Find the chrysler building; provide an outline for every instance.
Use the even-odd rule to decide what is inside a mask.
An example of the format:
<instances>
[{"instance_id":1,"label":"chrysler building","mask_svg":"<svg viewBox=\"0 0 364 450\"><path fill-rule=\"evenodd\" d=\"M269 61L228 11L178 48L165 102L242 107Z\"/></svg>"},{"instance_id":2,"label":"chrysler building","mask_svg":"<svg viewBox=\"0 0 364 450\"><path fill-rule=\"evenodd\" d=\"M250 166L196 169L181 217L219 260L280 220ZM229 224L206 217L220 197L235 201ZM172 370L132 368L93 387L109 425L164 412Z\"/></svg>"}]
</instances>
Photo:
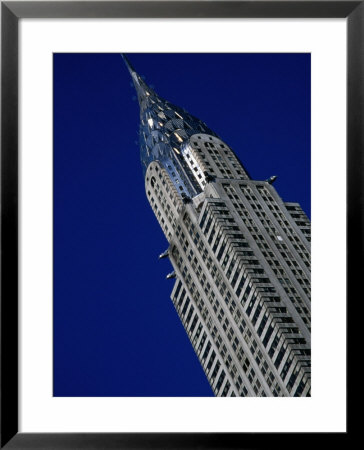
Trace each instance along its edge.
<instances>
[{"instance_id":1,"label":"chrysler building","mask_svg":"<svg viewBox=\"0 0 364 450\"><path fill-rule=\"evenodd\" d=\"M175 280L171 298L213 391L216 396L310 396L311 375L310 296L310 222L298 203L284 202L273 187L275 176L262 180L253 180L246 169L226 142L222 141L206 124L179 107L162 98L141 78L123 54L135 87L140 107L140 149L147 198L168 242L168 248L159 256L169 258L174 270L166 277Z\"/></svg>"}]
</instances>

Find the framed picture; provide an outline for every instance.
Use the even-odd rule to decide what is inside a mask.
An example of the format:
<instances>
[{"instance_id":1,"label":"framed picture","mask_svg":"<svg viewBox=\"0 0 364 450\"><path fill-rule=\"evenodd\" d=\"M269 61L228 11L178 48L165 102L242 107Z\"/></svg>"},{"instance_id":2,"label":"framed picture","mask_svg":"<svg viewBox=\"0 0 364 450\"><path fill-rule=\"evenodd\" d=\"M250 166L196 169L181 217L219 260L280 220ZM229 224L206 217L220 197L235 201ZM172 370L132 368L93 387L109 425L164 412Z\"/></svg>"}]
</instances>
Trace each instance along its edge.
<instances>
[{"instance_id":1,"label":"framed picture","mask_svg":"<svg viewBox=\"0 0 364 450\"><path fill-rule=\"evenodd\" d=\"M355 288L360 265L361 157L363 108L359 100L364 86L361 75L363 6L361 2L2 2L2 260L1 445L10 448L162 448L244 448L263 446L266 439L296 443L298 433L306 446L311 433L336 433L336 439L346 439L346 287ZM310 213L310 175L313 189L313 394L308 375L311 350L310 329L309 272L304 268L310 243L308 220L297 202ZM214 305L214 295L196 296L191 267L216 285L226 304ZM200 228L212 220L218 236L202 237L190 231L196 212ZM222 260L231 279L232 297L223 279L215 280L215 265ZM199 250L211 244L203 258L188 257L186 231ZM213 327L214 317L227 310L236 323ZM172 237L173 210L183 213L182 230ZM254 368L235 373L233 368L238 356ZM146 196L152 209L145 213L135 206ZM227 349L218 343L218 332L229 334ZM271 317L285 323L283 336ZM235 224L234 209L247 220ZM219 213L225 216L224 230L217 225ZM140 147L142 165L132 156ZM274 157L259 151L268 147L274 149ZM233 334L242 322L241 339ZM335 378L328 370L335 359ZM328 349L326 336L337 343ZM245 345L254 358L244 356ZM154 281L164 271L167 279ZM228 222L237 229L225 231ZM347 174L337 175L346 164ZM345 276L345 251L349 256Z\"/></svg>"},{"instance_id":2,"label":"framed picture","mask_svg":"<svg viewBox=\"0 0 364 450\"><path fill-rule=\"evenodd\" d=\"M179 267L172 266L164 253L172 237L170 218L157 215L163 207L155 209L161 228L150 208L146 208L143 175L152 159L174 161L164 144L172 138L175 157L181 156L189 135L198 137L207 124L212 133L230 136L229 144L254 180L267 179L274 173L280 174L273 186L284 199L297 199L310 218L310 53L139 53L124 55L117 53L55 53L53 57L54 89L54 233L54 334L54 395L62 397L78 396L93 397L194 397L242 395L268 395L276 389L267 383L265 388L242 386L233 388L235 376L224 381L218 374L224 359L215 361L218 350L211 339L203 341L202 321L197 304L191 307L182 299L166 303L178 278L163 279ZM236 169L235 178L245 180L232 155L223 169L213 154L201 171L191 164L195 194L184 177L175 183L178 191L193 198L209 189L204 170L223 171L227 181ZM229 244L213 245L238 285L243 285L242 271L229 262ZM139 85L131 86L134 73L130 62L149 78L138 78L149 94L146 99ZM143 145L141 151L136 133L139 108L137 92L141 100ZM183 89L184 112L169 103ZM246 267L258 276L262 275L263 267ZM199 261L201 277L210 270ZM149 81L163 89L165 101ZM71 248L79 256L72 261L68 257ZM121 208L116 207L119 189L122 196ZM274 395L290 393L278 387ZM86 348L93 348L93 358L89 358ZM232 117L237 117L239 126L232 126ZM210 181L211 186L218 186L218 181ZM92 66L92 78L86 76ZM309 235L303 241L309 247ZM172 200L169 211L176 209ZM244 289L240 288L239 296L244 296ZM189 111L197 111L193 119ZM114 183L110 183L114 168ZM145 101L152 104L145 109ZM191 104L186 102L191 93ZM97 111L102 111L102 122ZM150 196L152 207L157 207ZM75 213L81 206L82 214ZM104 288L109 292L105 299ZM201 355L202 367L197 355Z\"/></svg>"}]
</instances>

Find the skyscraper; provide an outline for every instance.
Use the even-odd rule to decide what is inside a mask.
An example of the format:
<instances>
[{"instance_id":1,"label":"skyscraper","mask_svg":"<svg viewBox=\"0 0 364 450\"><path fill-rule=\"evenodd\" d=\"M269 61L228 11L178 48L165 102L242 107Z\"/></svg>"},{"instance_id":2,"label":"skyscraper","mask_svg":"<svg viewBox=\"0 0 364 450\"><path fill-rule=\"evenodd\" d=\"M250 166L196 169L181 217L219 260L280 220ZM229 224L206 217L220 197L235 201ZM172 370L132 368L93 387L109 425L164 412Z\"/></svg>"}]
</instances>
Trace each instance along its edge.
<instances>
[{"instance_id":1,"label":"skyscraper","mask_svg":"<svg viewBox=\"0 0 364 450\"><path fill-rule=\"evenodd\" d=\"M273 187L274 176L264 181L252 180L247 171L229 146L201 121L182 109L161 98L142 79L124 56L136 90L140 107L140 147L147 197L168 241L168 248L159 256L169 258L174 269L167 277L175 280L171 298L213 390L216 396L310 396L310 222L298 204L284 202Z\"/></svg>"}]
</instances>

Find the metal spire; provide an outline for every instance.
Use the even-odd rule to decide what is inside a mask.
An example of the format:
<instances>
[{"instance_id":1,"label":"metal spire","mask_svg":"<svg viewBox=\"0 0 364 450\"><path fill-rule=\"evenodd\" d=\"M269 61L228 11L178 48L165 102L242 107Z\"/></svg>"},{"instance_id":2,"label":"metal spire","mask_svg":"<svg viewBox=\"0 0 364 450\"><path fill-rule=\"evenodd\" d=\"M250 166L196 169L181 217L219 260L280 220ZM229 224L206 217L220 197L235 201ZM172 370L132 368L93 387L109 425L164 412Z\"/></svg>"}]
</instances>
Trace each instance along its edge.
<instances>
[{"instance_id":1,"label":"metal spire","mask_svg":"<svg viewBox=\"0 0 364 450\"><path fill-rule=\"evenodd\" d=\"M141 107L143 102L152 94L156 95L152 88L146 84L143 79L136 71L125 54L122 53L121 55L127 67L132 79L135 88L138 96L138 100Z\"/></svg>"},{"instance_id":2,"label":"metal spire","mask_svg":"<svg viewBox=\"0 0 364 450\"><path fill-rule=\"evenodd\" d=\"M136 72L135 69L134 69L126 55L127 54L121 53L121 55L128 69L131 74Z\"/></svg>"},{"instance_id":3,"label":"metal spire","mask_svg":"<svg viewBox=\"0 0 364 450\"><path fill-rule=\"evenodd\" d=\"M153 161L158 161L167 170L180 193L184 193L188 197L193 197L201 190L182 155L184 146L192 135L199 134L206 134L218 137L215 133L207 127L205 123L193 116L183 109L160 97L142 78L135 70L125 54L121 54L131 76L137 93L140 107L140 123L139 134L141 158L144 174L149 164Z\"/></svg>"}]
</instances>

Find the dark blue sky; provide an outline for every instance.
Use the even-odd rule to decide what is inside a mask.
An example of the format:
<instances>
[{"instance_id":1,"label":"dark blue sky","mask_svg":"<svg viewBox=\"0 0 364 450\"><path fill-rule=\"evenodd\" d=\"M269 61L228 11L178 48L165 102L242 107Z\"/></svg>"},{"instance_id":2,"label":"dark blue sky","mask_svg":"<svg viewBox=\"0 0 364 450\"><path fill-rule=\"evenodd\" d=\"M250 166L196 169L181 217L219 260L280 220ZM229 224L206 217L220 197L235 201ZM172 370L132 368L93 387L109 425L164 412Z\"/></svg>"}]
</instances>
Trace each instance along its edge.
<instances>
[{"instance_id":1,"label":"dark blue sky","mask_svg":"<svg viewBox=\"0 0 364 450\"><path fill-rule=\"evenodd\" d=\"M168 260L158 261L158 255L167 248L167 242L146 199L138 146L139 109L126 67L119 54L54 54L54 396L212 396L211 390L170 298L174 280L164 280L171 267ZM253 178L259 180L278 175L275 187L285 201L298 201L310 216L310 54L129 54L130 61L157 93L201 119L235 151Z\"/></svg>"}]
</instances>

